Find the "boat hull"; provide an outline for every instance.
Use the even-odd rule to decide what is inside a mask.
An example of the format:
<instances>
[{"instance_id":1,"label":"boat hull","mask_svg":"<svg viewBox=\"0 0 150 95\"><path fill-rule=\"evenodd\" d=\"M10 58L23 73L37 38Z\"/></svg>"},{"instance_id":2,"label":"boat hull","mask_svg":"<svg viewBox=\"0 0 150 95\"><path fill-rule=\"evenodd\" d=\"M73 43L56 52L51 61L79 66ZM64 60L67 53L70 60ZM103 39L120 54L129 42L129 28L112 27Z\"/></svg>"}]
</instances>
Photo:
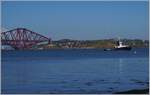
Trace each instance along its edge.
<instances>
[{"instance_id":1,"label":"boat hull","mask_svg":"<svg viewBox=\"0 0 150 95\"><path fill-rule=\"evenodd\" d=\"M123 47L119 48L114 48L114 50L131 50L133 48L129 47Z\"/></svg>"},{"instance_id":2,"label":"boat hull","mask_svg":"<svg viewBox=\"0 0 150 95\"><path fill-rule=\"evenodd\" d=\"M123 47L119 48L112 48L104 49L104 51L118 51L122 50L123 51L127 51L133 49L130 47Z\"/></svg>"}]
</instances>

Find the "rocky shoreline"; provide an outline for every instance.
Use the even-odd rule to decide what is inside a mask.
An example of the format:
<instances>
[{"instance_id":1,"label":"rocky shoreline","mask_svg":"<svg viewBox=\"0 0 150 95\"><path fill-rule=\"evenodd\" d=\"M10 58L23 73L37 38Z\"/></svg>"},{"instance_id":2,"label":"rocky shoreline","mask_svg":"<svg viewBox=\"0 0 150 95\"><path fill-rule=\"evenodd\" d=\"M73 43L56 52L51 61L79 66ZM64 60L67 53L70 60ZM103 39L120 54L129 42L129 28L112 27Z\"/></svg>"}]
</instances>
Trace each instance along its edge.
<instances>
[{"instance_id":1,"label":"rocky shoreline","mask_svg":"<svg viewBox=\"0 0 150 95\"><path fill-rule=\"evenodd\" d=\"M149 88L145 88L147 89L136 89L127 91L117 92L113 94L149 94Z\"/></svg>"}]
</instances>

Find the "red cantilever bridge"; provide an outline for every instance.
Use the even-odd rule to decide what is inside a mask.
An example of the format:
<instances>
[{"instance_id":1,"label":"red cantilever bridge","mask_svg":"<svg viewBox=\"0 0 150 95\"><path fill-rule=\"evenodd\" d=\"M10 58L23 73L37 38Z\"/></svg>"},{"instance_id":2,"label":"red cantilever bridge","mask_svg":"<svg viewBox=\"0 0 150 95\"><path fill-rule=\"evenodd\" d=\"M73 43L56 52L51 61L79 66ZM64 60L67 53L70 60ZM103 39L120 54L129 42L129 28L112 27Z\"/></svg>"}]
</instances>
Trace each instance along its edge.
<instances>
[{"instance_id":1,"label":"red cantilever bridge","mask_svg":"<svg viewBox=\"0 0 150 95\"><path fill-rule=\"evenodd\" d=\"M42 35L32 31L25 28L17 28L9 31L3 32L1 34L1 41L2 45L9 45L16 49L29 49L33 47L31 46L37 45L37 44L42 42L46 42L50 43L51 41L51 39L46 37Z\"/></svg>"}]
</instances>

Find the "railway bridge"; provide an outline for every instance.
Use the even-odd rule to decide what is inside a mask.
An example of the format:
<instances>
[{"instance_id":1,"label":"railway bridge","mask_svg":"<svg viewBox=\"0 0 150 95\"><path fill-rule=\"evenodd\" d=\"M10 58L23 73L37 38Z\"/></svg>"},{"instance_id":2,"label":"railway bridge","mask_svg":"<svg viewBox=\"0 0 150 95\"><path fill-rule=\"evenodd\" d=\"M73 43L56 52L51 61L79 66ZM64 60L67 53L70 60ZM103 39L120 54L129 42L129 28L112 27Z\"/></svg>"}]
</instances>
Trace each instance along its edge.
<instances>
[{"instance_id":1,"label":"railway bridge","mask_svg":"<svg viewBox=\"0 0 150 95\"><path fill-rule=\"evenodd\" d=\"M3 32L1 34L1 44L4 45L9 45L15 49L20 49L18 50L27 49L31 49L33 46L39 44L37 43L47 42L47 44L50 44L51 43L51 39L46 37L42 35L32 31L25 28L17 28L9 31Z\"/></svg>"}]
</instances>

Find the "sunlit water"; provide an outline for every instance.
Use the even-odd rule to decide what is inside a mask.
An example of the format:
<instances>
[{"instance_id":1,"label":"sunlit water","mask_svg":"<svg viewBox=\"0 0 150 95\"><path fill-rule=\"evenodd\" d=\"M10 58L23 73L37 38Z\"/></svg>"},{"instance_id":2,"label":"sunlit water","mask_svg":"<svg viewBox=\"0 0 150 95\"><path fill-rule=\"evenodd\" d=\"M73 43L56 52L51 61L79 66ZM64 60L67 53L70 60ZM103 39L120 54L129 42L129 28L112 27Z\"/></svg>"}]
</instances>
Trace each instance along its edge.
<instances>
[{"instance_id":1,"label":"sunlit water","mask_svg":"<svg viewBox=\"0 0 150 95\"><path fill-rule=\"evenodd\" d=\"M101 49L78 49L70 50L72 49L59 50L55 50L33 51L2 51L2 65L1 63L2 71L2 93L94 93L111 93L129 90L136 89L143 89L148 87L148 83L149 79L148 80L149 62L149 55L148 48L143 48L139 49L133 49L130 51L104 51Z\"/></svg>"}]
</instances>

